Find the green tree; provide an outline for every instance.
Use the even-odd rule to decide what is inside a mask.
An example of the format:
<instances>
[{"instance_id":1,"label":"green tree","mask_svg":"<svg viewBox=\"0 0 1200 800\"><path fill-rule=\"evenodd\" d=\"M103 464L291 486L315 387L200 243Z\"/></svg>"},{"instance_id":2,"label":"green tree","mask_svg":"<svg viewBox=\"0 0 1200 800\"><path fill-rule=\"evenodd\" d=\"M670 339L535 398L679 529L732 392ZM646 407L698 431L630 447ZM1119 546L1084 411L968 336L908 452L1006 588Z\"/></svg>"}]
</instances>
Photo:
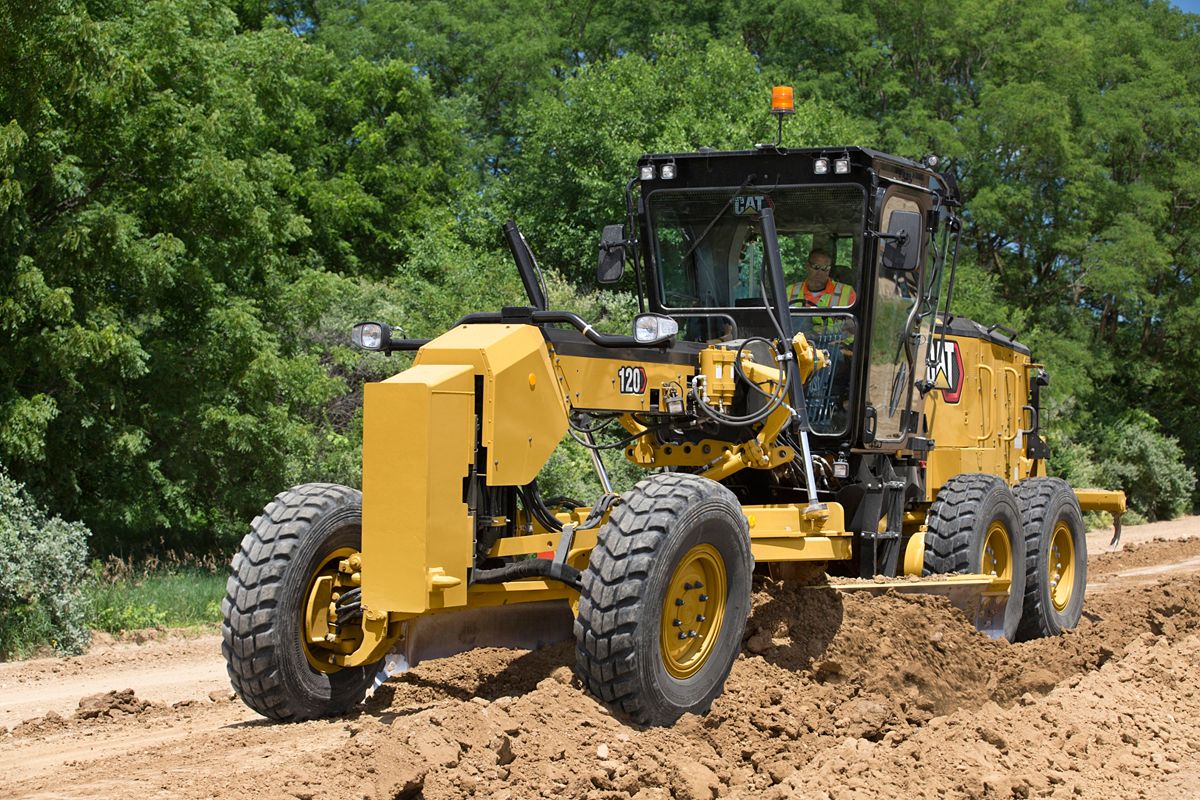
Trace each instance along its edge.
<instances>
[{"instance_id":1,"label":"green tree","mask_svg":"<svg viewBox=\"0 0 1200 800\"><path fill-rule=\"evenodd\" d=\"M92 11L82 2L61 2L6 9L2 23L7 43L0 61L0 108L13 116L0 124L0 227L5 231L0 333L0 459L51 508L89 521L101 549L164 536L197 546L237 535L247 518L277 490L345 459L329 450L350 446L329 436L329 406L347 390L344 379L324 361L324 350L295 334L326 314L299 291L326 270L383 276L409 257L408 244L450 213L445 204L458 164L451 124L423 79L401 64L339 63L329 53L275 27L240 33L237 16L221 2L107 3Z\"/></svg>"},{"instance_id":2,"label":"green tree","mask_svg":"<svg viewBox=\"0 0 1200 800\"><path fill-rule=\"evenodd\" d=\"M772 80L760 72L751 54L742 47L715 42L700 46L683 39L666 37L656 40L659 52L653 60L633 54L582 68L578 75L562 81L560 92L539 96L521 115L523 151L505 183L504 204L536 243L538 255L583 286L594 282L595 251L601 225L625 220L624 190L642 153L693 150L703 146L725 149L743 149L775 138L774 122L767 112ZM871 127L813 103L800 103L785 127L784 144L806 146L871 140Z\"/></svg>"}]
</instances>

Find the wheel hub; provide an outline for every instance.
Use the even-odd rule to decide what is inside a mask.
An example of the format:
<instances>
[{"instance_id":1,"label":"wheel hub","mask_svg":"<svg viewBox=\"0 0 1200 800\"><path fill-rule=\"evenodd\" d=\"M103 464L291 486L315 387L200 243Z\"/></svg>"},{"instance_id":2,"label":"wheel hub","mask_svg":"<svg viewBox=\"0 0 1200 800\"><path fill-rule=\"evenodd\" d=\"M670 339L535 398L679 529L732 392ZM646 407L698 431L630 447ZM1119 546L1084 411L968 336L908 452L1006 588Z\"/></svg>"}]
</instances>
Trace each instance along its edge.
<instances>
[{"instance_id":1,"label":"wheel hub","mask_svg":"<svg viewBox=\"0 0 1200 800\"><path fill-rule=\"evenodd\" d=\"M1052 534L1050 551L1047 564L1051 601L1056 610L1062 612L1069 604L1074 590L1075 562L1075 551L1073 538L1069 527L1065 522L1061 521L1056 524Z\"/></svg>"},{"instance_id":2,"label":"wheel hub","mask_svg":"<svg viewBox=\"0 0 1200 800\"><path fill-rule=\"evenodd\" d=\"M690 549L679 562L671 577L662 610L660 645L664 666L669 674L678 679L690 678L703 666L718 639L724 617L727 591L727 578L725 565L720 553L710 544L701 544Z\"/></svg>"},{"instance_id":3,"label":"wheel hub","mask_svg":"<svg viewBox=\"0 0 1200 800\"><path fill-rule=\"evenodd\" d=\"M1009 533L1003 522L997 520L990 523L984 542L980 572L991 575L997 578L1011 580L1012 576L1012 563L1011 544L1009 538Z\"/></svg>"},{"instance_id":4,"label":"wheel hub","mask_svg":"<svg viewBox=\"0 0 1200 800\"><path fill-rule=\"evenodd\" d=\"M305 657L313 668L325 674L340 670L335 657L353 652L362 640L361 625L338 619L338 602L345 594L361 585L361 553L351 548L339 548L326 556L310 577L305 595L306 601L302 607L301 627Z\"/></svg>"}]
</instances>

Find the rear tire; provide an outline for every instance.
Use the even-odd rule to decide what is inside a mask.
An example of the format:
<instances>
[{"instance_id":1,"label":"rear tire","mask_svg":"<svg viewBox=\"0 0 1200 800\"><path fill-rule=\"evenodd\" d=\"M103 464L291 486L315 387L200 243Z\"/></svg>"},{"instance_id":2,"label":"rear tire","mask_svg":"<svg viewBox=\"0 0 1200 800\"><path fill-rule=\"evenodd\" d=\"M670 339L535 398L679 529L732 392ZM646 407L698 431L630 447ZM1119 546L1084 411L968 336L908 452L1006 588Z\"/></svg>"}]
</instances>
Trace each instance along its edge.
<instances>
[{"instance_id":1,"label":"rear tire","mask_svg":"<svg viewBox=\"0 0 1200 800\"><path fill-rule=\"evenodd\" d=\"M1005 608L1003 634L1008 641L1015 641L1022 614L1025 590L1026 550L1019 508L1011 490L998 476L984 474L962 474L950 479L940 490L928 513L928 530L925 541L924 575L954 573L1009 574L1011 591Z\"/></svg>"},{"instance_id":2,"label":"rear tire","mask_svg":"<svg viewBox=\"0 0 1200 800\"><path fill-rule=\"evenodd\" d=\"M644 479L628 492L601 531L584 576L576 624L576 672L593 695L642 725L670 725L685 713L705 714L723 686L739 651L749 611L753 559L750 552L748 523L734 494L718 483L693 475L664 472Z\"/></svg>"},{"instance_id":3,"label":"rear tire","mask_svg":"<svg viewBox=\"0 0 1200 800\"><path fill-rule=\"evenodd\" d=\"M361 492L335 484L304 484L280 493L253 522L233 560L223 605L222 648L233 689L252 710L278 721L297 721L345 713L361 702L376 673L373 666L318 671L311 663L302 620L313 575L339 551L361 550Z\"/></svg>"},{"instance_id":4,"label":"rear tire","mask_svg":"<svg viewBox=\"0 0 1200 800\"><path fill-rule=\"evenodd\" d=\"M1018 484L1014 491L1021 511L1026 548L1026 587L1023 613L1018 633L1021 640L1058 635L1077 626L1082 615L1087 576L1087 547L1085 526L1075 493L1064 480L1056 478L1032 478Z\"/></svg>"}]
</instances>

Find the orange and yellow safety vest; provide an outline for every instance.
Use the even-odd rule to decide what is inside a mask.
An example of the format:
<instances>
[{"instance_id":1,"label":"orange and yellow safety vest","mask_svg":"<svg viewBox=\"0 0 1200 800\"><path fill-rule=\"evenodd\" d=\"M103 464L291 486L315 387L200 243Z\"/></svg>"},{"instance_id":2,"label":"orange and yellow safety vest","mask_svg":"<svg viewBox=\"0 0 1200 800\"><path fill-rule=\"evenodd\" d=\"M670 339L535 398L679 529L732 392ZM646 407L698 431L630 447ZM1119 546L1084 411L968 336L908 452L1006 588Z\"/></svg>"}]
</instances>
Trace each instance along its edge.
<instances>
[{"instance_id":1,"label":"orange and yellow safety vest","mask_svg":"<svg viewBox=\"0 0 1200 800\"><path fill-rule=\"evenodd\" d=\"M802 281L789 287L788 294L789 302L798 300L802 297L810 304L817 307L844 307L852 305L856 299L856 294L851 286L828 279L824 288L819 292L814 293L808 287L807 281Z\"/></svg>"}]
</instances>

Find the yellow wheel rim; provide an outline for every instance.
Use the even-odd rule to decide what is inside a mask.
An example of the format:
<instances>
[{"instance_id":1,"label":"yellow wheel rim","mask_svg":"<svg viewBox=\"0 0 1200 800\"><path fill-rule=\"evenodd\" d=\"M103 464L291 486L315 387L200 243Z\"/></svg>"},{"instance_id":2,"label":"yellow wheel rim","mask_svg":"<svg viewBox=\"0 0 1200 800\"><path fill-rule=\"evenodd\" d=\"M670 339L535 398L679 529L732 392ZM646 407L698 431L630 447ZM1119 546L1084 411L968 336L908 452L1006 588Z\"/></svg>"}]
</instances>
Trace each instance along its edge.
<instances>
[{"instance_id":1,"label":"yellow wheel rim","mask_svg":"<svg viewBox=\"0 0 1200 800\"><path fill-rule=\"evenodd\" d=\"M660 645L664 665L669 675L682 680L692 676L703 666L713 649L721 631L725 610L727 590L727 578L725 564L720 554L711 544L700 544L690 549L679 562L670 579L662 610Z\"/></svg>"},{"instance_id":2,"label":"yellow wheel rim","mask_svg":"<svg viewBox=\"0 0 1200 800\"><path fill-rule=\"evenodd\" d=\"M1073 593L1075 574L1075 549L1072 533L1066 522L1059 521L1055 526L1051 539L1051 546L1048 561L1048 584L1053 605L1057 611L1062 612L1069 604Z\"/></svg>"},{"instance_id":3,"label":"yellow wheel rim","mask_svg":"<svg viewBox=\"0 0 1200 800\"><path fill-rule=\"evenodd\" d=\"M362 629L356 625L337 633L333 641L313 641L320 635L333 629L328 624L328 616L322 607L327 607L329 598L319 595L328 594L329 582L322 581L323 577L331 579L333 592L345 591L352 587L344 585L346 576L339 571L339 562L358 554L356 550L347 547L338 549L328 554L310 576L300 608L300 635L305 656L310 666L321 673L334 673L342 668L331 660L332 656L345 652L345 643L357 639Z\"/></svg>"},{"instance_id":4,"label":"yellow wheel rim","mask_svg":"<svg viewBox=\"0 0 1200 800\"><path fill-rule=\"evenodd\" d=\"M1009 533L1003 522L997 520L990 524L985 538L981 561L981 573L1012 581L1012 553Z\"/></svg>"}]
</instances>

